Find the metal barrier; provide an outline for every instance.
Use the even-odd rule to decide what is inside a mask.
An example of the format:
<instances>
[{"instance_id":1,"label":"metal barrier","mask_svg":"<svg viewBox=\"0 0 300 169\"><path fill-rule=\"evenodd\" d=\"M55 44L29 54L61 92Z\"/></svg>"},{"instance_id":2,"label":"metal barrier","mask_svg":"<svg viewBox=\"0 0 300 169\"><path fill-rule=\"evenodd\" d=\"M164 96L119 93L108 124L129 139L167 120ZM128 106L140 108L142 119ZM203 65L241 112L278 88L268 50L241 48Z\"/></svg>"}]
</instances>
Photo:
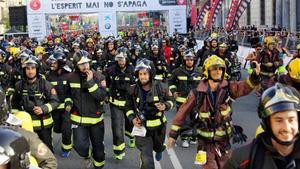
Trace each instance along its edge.
<instances>
[{"instance_id":1,"label":"metal barrier","mask_svg":"<svg viewBox=\"0 0 300 169\"><path fill-rule=\"evenodd\" d=\"M282 42L282 46L284 47L291 52L295 52L297 44L300 44L300 34L298 33L292 33L281 31L283 32L269 31L258 31L244 30L241 30L237 31L233 31L233 34L236 41L237 39L238 44L242 46L251 47L251 38L253 38L255 33L257 35L256 37L258 38L260 43L262 43L264 39L264 37L268 35L271 32L275 34L275 36L274 37ZM195 38L199 40L204 40L209 37L211 33L203 30L196 30L195 33ZM222 41L222 40L227 38L228 37L228 33L224 31L218 31L218 39Z\"/></svg>"}]
</instances>

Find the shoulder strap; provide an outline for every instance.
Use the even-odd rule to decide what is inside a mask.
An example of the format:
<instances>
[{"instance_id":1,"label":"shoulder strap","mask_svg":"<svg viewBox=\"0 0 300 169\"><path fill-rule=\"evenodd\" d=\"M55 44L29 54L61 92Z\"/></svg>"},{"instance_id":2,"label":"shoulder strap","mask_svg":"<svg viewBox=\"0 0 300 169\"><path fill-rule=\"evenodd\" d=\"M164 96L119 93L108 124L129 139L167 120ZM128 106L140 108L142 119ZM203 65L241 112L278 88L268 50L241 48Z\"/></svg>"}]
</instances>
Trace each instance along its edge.
<instances>
[{"instance_id":1,"label":"shoulder strap","mask_svg":"<svg viewBox=\"0 0 300 169\"><path fill-rule=\"evenodd\" d=\"M162 87L160 83L161 82L156 81L155 84L155 89L158 95L159 101L164 101L163 92Z\"/></svg>"}]
</instances>

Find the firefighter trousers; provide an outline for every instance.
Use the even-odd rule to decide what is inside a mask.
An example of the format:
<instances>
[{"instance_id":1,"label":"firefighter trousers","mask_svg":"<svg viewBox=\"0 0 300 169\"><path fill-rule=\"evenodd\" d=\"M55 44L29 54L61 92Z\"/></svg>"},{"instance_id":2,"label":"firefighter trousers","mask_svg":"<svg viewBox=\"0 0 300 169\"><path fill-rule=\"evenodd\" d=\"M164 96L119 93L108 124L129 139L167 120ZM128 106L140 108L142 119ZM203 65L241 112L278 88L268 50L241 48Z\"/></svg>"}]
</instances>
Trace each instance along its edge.
<instances>
[{"instance_id":1,"label":"firefighter trousers","mask_svg":"<svg viewBox=\"0 0 300 169\"><path fill-rule=\"evenodd\" d=\"M103 145L104 137L104 123L103 121L96 124L88 126L80 126L80 125L73 128L73 139L74 143L73 147L75 150L81 157L88 158L92 155L93 159L93 163L96 169L98 169L103 168L105 161L104 143ZM92 146L91 150L90 148L90 142Z\"/></svg>"},{"instance_id":2,"label":"firefighter trousers","mask_svg":"<svg viewBox=\"0 0 300 169\"><path fill-rule=\"evenodd\" d=\"M191 113L190 116L188 116L186 117L181 129L182 131L181 133L180 131L180 136L181 140L190 140L195 141L197 136L196 131L191 125L193 119L192 114L194 113ZM182 104L183 103L176 102L176 107L178 111L179 108Z\"/></svg>"},{"instance_id":3,"label":"firefighter trousers","mask_svg":"<svg viewBox=\"0 0 300 169\"><path fill-rule=\"evenodd\" d=\"M52 127L48 128L43 128L40 130L34 130L35 134L36 132L39 137L48 148L54 153L54 151L52 141Z\"/></svg>"},{"instance_id":4,"label":"firefighter trousers","mask_svg":"<svg viewBox=\"0 0 300 169\"><path fill-rule=\"evenodd\" d=\"M136 136L136 147L139 149L140 153L141 165L141 169L153 169L156 167L154 166L153 151L154 151L158 153L163 152L165 149L164 143L166 132L166 126L163 126L162 128L155 130L151 130L147 131L146 137L142 137Z\"/></svg>"},{"instance_id":5,"label":"firefighter trousers","mask_svg":"<svg viewBox=\"0 0 300 169\"><path fill-rule=\"evenodd\" d=\"M70 151L72 147L72 143L71 139L72 133L71 127L70 112L67 112L63 109L57 109L59 110L54 110L52 113L52 117L54 121L54 129L53 129L55 133L62 133L62 145L61 147L63 151Z\"/></svg>"},{"instance_id":6,"label":"firefighter trousers","mask_svg":"<svg viewBox=\"0 0 300 169\"><path fill-rule=\"evenodd\" d=\"M131 139L133 139L133 136L130 134L132 130L133 126L129 121L125 114L125 110L119 109L118 107L111 104L110 103L111 117L111 123L113 138L113 147L114 153L115 155L119 155L123 154L125 150L124 133L124 120L125 122L125 135Z\"/></svg>"}]
</instances>

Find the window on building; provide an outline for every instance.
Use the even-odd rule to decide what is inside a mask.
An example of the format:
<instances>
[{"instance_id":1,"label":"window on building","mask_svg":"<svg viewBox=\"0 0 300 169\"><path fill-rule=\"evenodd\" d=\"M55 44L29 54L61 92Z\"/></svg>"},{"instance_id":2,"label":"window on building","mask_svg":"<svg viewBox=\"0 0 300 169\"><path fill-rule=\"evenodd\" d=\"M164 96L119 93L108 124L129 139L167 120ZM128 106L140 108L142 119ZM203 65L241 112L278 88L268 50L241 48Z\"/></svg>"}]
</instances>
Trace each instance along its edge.
<instances>
[{"instance_id":1,"label":"window on building","mask_svg":"<svg viewBox=\"0 0 300 169\"><path fill-rule=\"evenodd\" d=\"M265 25L265 0L260 0L260 19L261 23L259 24L264 25Z\"/></svg>"}]
</instances>

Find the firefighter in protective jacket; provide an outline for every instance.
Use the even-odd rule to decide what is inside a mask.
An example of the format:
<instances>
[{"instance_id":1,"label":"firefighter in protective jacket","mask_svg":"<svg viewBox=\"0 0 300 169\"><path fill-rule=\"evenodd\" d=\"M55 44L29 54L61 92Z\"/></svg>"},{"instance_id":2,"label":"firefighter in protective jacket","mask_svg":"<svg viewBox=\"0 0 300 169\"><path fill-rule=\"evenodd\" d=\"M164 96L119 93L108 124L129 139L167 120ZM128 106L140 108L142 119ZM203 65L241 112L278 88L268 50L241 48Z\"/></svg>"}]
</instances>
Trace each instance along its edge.
<instances>
[{"instance_id":1,"label":"firefighter in protective jacket","mask_svg":"<svg viewBox=\"0 0 300 169\"><path fill-rule=\"evenodd\" d=\"M231 117L232 113L231 106L231 100L249 94L255 86L259 84L259 67L257 66L256 71L244 81L238 81L230 82L223 77L225 77L226 67L224 60L215 55L213 55L204 61L204 73L205 79L200 81L196 89L190 91L188 98L181 106L174 117L169 135L168 144L168 148L172 147L184 122L184 119L192 112L194 107L196 110L196 121L198 140L198 151L197 156L201 156L200 161L196 162L203 165L204 169L217 169L222 168L227 159L230 157L230 150L231 146L229 141L232 137L234 141L239 142L246 141L246 136L242 132L242 128L238 126L233 126Z\"/></svg>"},{"instance_id":2,"label":"firefighter in protective jacket","mask_svg":"<svg viewBox=\"0 0 300 169\"><path fill-rule=\"evenodd\" d=\"M176 100L176 107L177 109L185 102L190 90L196 88L201 78L199 71L196 67L194 67L195 58L193 54L190 50L186 50L184 54L184 66L177 68L173 71L172 76L169 80L169 88L170 90L173 94ZM191 127L190 124L191 124L192 116L186 118L186 120L183 128L182 129L181 138L183 142L181 146L186 148L189 147L189 141L194 141L194 138L189 138L193 136L193 132Z\"/></svg>"},{"instance_id":3,"label":"firefighter in protective jacket","mask_svg":"<svg viewBox=\"0 0 300 169\"><path fill-rule=\"evenodd\" d=\"M116 160L122 160L125 154L124 130L123 128L125 120L125 135L130 138L129 145L131 148L135 147L135 142L133 136L131 135L132 127L132 123L128 121L126 115L126 110L129 105L129 101L131 100L131 96L129 96L127 90L129 86L135 83L134 72L134 67L127 63L127 54L123 52L119 52L115 58L116 62L117 63L107 69L106 74L107 84L109 87L109 99L111 114L112 125L113 139L113 148L115 155Z\"/></svg>"},{"instance_id":4,"label":"firefighter in protective jacket","mask_svg":"<svg viewBox=\"0 0 300 169\"><path fill-rule=\"evenodd\" d=\"M48 58L47 62L50 66L50 70L46 75L46 79L55 87L60 103L59 101L59 106L52 112L52 116L54 121L54 132L58 133L62 133L62 142L61 147L62 151L61 156L64 157L68 157L71 149L72 148L71 137L72 133L71 129L70 112L66 111L64 102L68 94L67 93L67 77L71 70L66 64L66 60L65 55L63 52L58 51L54 51L54 53Z\"/></svg>"},{"instance_id":5,"label":"firefighter in protective jacket","mask_svg":"<svg viewBox=\"0 0 300 169\"><path fill-rule=\"evenodd\" d=\"M58 97L55 89L50 82L46 80L39 75L39 62L35 56L31 56L24 62L23 73L24 75L23 80L18 81L16 84L16 90L13 96L12 101L12 105L13 111L24 111L28 112L31 116L33 122L33 126L34 130L38 135L43 142L53 151L52 138L52 134L53 120L50 113L55 109L56 109L59 103Z\"/></svg>"},{"instance_id":6,"label":"firefighter in protective jacket","mask_svg":"<svg viewBox=\"0 0 300 169\"><path fill-rule=\"evenodd\" d=\"M133 109L127 111L126 115L133 124L134 126L139 128L141 127L147 132L135 137L136 139L136 144L137 148L141 151L141 169L154 169L153 151L156 151L155 157L157 161L160 161L162 157L162 153L165 149L164 142L165 138L166 126L166 116L163 114L174 106L173 105L171 93L167 87L163 86L162 82L154 80L153 67L151 67L150 61L146 59L141 59L137 64L135 68L135 73L138 81L135 85L130 87L129 91L133 98Z\"/></svg>"},{"instance_id":7,"label":"firefighter in protective jacket","mask_svg":"<svg viewBox=\"0 0 300 169\"><path fill-rule=\"evenodd\" d=\"M90 59L88 58L89 54L87 51L81 50L75 53L73 57L74 66L76 67L74 72L69 75L67 82L70 88L69 93L69 97L65 101L66 110L71 112L71 121L72 121L74 148L80 156L85 158L84 165L86 166L90 159L91 152L93 156L93 164L96 169L103 168L105 162L104 143L103 145L104 135L104 124L103 117L104 119L103 102L106 97L106 90L105 92L106 83L104 77L90 70ZM92 149L90 149L90 142L92 145Z\"/></svg>"}]
</instances>

